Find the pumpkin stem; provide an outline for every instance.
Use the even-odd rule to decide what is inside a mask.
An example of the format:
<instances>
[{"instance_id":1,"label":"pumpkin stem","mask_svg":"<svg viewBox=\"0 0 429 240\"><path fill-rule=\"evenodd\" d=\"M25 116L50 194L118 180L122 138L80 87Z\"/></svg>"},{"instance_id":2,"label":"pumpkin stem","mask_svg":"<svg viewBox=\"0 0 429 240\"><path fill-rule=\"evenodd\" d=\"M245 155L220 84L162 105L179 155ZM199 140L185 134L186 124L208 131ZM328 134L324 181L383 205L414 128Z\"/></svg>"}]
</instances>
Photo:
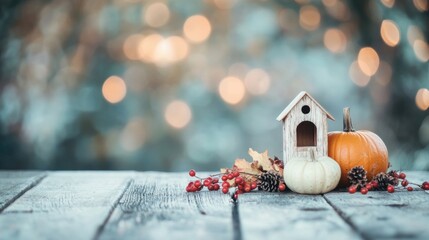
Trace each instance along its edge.
<instances>
[{"instance_id":1,"label":"pumpkin stem","mask_svg":"<svg viewBox=\"0 0 429 240\"><path fill-rule=\"evenodd\" d=\"M353 128L352 121L350 115L350 107L347 107L343 109L343 131L346 132L355 132L355 130Z\"/></svg>"},{"instance_id":2,"label":"pumpkin stem","mask_svg":"<svg viewBox=\"0 0 429 240\"><path fill-rule=\"evenodd\" d=\"M313 162L316 161L314 149L311 149L309 150L311 162L312 160Z\"/></svg>"}]
</instances>

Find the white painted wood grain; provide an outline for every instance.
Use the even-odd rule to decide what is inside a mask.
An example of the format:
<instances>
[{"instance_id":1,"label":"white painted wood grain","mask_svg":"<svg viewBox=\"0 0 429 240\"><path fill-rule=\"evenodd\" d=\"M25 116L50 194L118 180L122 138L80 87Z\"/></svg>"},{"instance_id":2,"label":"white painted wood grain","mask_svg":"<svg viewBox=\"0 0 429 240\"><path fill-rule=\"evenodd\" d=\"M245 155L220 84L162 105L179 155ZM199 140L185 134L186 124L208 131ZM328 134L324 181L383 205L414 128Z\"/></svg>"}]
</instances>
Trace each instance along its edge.
<instances>
[{"instance_id":1,"label":"white painted wood grain","mask_svg":"<svg viewBox=\"0 0 429 240\"><path fill-rule=\"evenodd\" d=\"M184 191L190 177L183 173L169 173L149 172L136 175L135 179L120 201L111 218L104 228L101 239L233 239L234 235L233 228L234 226L232 218L232 205L230 197L220 192L212 192L204 191L196 193L188 193Z\"/></svg>"},{"instance_id":2,"label":"white painted wood grain","mask_svg":"<svg viewBox=\"0 0 429 240\"><path fill-rule=\"evenodd\" d=\"M28 191L0 214L0 239L92 239L96 234L98 229L104 222L109 215L116 202L125 189L129 180L133 173L127 172L52 172L36 186Z\"/></svg>"}]
</instances>

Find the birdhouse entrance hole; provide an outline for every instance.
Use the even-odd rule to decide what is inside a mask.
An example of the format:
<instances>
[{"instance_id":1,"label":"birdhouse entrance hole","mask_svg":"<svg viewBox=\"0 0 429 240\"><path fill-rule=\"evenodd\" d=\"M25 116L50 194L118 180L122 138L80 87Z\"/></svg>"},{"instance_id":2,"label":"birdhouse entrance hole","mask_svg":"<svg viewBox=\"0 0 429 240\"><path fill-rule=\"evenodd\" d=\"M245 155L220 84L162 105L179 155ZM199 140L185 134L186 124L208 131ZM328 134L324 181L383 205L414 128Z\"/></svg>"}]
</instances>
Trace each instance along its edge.
<instances>
[{"instance_id":1,"label":"birdhouse entrance hole","mask_svg":"<svg viewBox=\"0 0 429 240\"><path fill-rule=\"evenodd\" d=\"M316 146L317 138L317 130L315 124L309 121L302 121L297 127L296 133L297 139L297 147L314 146Z\"/></svg>"}]
</instances>

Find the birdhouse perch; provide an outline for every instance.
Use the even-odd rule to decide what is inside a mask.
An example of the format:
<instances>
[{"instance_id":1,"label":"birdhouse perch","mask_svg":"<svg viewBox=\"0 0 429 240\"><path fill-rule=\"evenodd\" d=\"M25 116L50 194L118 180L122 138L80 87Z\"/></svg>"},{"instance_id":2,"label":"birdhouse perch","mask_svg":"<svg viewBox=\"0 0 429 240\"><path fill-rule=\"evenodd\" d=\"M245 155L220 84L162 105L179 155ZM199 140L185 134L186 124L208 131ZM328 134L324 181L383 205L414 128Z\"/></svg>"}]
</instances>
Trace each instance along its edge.
<instances>
[{"instance_id":1,"label":"birdhouse perch","mask_svg":"<svg viewBox=\"0 0 429 240\"><path fill-rule=\"evenodd\" d=\"M285 162L294 157L308 157L309 150L313 149L316 156L326 156L328 148L328 133L327 118L335 120L332 115L327 112L317 101L306 92L302 90L280 114L276 119L283 122L283 157Z\"/></svg>"}]
</instances>

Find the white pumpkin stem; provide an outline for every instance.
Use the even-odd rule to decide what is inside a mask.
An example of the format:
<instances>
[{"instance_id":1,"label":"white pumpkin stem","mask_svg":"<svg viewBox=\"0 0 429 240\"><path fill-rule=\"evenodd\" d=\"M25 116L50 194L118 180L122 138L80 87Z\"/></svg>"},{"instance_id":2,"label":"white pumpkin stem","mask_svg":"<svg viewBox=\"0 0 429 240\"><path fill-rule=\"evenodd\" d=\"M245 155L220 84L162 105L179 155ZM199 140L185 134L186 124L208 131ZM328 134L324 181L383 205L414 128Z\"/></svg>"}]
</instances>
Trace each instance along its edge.
<instances>
[{"instance_id":1,"label":"white pumpkin stem","mask_svg":"<svg viewBox=\"0 0 429 240\"><path fill-rule=\"evenodd\" d=\"M315 157L315 153L313 149L311 149L309 150L310 156L311 161L314 161L312 162L317 161Z\"/></svg>"}]
</instances>

